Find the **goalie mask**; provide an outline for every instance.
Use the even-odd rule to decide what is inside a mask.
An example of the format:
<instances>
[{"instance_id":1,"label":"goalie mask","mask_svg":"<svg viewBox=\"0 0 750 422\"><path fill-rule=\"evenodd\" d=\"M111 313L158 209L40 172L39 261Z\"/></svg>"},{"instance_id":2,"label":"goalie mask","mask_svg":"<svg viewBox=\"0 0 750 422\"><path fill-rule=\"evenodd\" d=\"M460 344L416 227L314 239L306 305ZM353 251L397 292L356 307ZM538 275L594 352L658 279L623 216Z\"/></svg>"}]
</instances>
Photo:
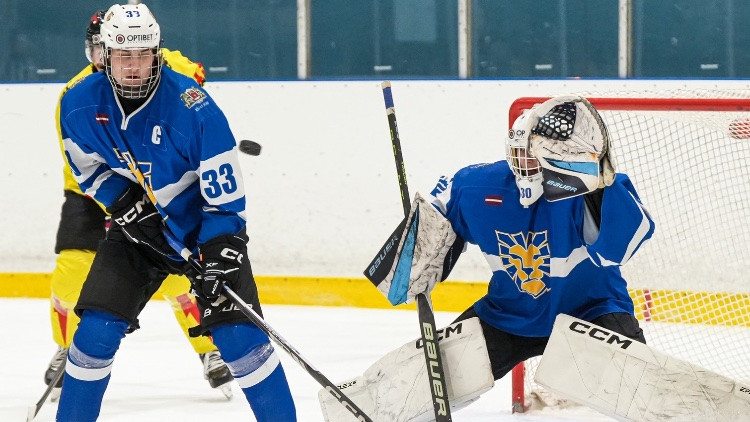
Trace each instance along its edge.
<instances>
[{"instance_id":1,"label":"goalie mask","mask_svg":"<svg viewBox=\"0 0 750 422\"><path fill-rule=\"evenodd\" d=\"M519 201L525 208L537 201L543 192L542 182L543 178L540 164L531 154L528 148L528 137L530 133L531 125L530 118L534 118L534 114L527 111L517 118L509 131L506 140L506 159L515 177L516 183L520 193Z\"/></svg>"},{"instance_id":2,"label":"goalie mask","mask_svg":"<svg viewBox=\"0 0 750 422\"><path fill-rule=\"evenodd\" d=\"M135 99L144 98L150 94L159 82L163 60L160 50L161 39L160 28L153 15L145 4L127 4L125 5L114 5L107 11L101 24L100 33L103 46L103 54L105 70L110 82L118 96L128 99Z\"/></svg>"}]
</instances>

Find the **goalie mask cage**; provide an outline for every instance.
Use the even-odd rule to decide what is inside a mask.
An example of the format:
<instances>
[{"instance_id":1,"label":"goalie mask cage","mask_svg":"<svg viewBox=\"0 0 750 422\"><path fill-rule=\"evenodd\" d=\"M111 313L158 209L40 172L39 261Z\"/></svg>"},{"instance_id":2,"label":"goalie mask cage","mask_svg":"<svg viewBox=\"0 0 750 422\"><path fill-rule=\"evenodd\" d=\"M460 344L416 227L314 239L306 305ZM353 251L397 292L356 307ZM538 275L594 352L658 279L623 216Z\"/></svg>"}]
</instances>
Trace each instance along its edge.
<instances>
[{"instance_id":1,"label":"goalie mask cage","mask_svg":"<svg viewBox=\"0 0 750 422\"><path fill-rule=\"evenodd\" d=\"M600 112L610 132L617 171L628 174L656 224L655 234L622 269L642 328L651 347L739 381L750 382L750 228L750 91L717 90L713 91L676 90L652 92L641 91L621 94L582 93ZM532 380L540 357L520 363L512 372L513 412L519 412L547 405L567 405ZM509 126L525 110L548 98L519 98L510 107Z\"/></svg>"}]
</instances>

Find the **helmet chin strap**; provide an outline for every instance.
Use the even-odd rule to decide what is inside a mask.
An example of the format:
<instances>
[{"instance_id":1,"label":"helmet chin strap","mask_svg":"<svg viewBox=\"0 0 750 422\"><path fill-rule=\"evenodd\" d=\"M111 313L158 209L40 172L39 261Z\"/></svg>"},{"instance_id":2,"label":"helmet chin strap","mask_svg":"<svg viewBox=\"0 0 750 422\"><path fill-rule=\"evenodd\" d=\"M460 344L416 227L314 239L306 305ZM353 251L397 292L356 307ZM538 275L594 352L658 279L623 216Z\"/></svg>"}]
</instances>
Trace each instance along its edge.
<instances>
[{"instance_id":1,"label":"helmet chin strap","mask_svg":"<svg viewBox=\"0 0 750 422\"><path fill-rule=\"evenodd\" d=\"M516 183L520 192L519 201L522 206L526 208L535 203L540 198L543 193L543 187L542 182L543 180L541 172L529 177L516 177Z\"/></svg>"}]
</instances>

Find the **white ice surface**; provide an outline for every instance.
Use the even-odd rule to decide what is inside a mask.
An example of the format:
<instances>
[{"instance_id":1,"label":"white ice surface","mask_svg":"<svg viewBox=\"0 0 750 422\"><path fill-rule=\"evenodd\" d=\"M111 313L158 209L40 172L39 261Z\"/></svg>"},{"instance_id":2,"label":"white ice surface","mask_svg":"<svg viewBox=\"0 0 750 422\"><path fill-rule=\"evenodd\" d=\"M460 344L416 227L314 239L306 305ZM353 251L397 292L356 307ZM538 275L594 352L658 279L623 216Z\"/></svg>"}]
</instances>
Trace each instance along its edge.
<instances>
[{"instance_id":1,"label":"white ice surface","mask_svg":"<svg viewBox=\"0 0 750 422\"><path fill-rule=\"evenodd\" d=\"M124 339L116 356L110 383L104 397L100 421L202 421L212 420L233 421L255 421L238 385L233 386L234 398L228 402L219 391L212 390L202 376L202 367L198 358L182 334L167 303L162 301L151 301L140 316L141 328ZM382 355L419 335L416 311L375 310L356 308L284 306L264 306L266 321L291 344L314 366L335 383L359 374ZM52 340L49 319L48 301L41 299L0 299L0 318L4 323L3 344L0 348L0 421L24 421L29 407L37 401L44 391L43 374L56 347ZM599 421L612 420L586 408L565 409L547 409L522 415L510 413L510 384L507 376L478 401L453 415L455 422L542 421ZM295 399L299 421L323 422L317 398L319 384L281 349L277 347ZM38 415L37 421L53 421L58 404L47 402ZM435 320L439 326L449 324L458 314L438 312Z\"/></svg>"}]
</instances>

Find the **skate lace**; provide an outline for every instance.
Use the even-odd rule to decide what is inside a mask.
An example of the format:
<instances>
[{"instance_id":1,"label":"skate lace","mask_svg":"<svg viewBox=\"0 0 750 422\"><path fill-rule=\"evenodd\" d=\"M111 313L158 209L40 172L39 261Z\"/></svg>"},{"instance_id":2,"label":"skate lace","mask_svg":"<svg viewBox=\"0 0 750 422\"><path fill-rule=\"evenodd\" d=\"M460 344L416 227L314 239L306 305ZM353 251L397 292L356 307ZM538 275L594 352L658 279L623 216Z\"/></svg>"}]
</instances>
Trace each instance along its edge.
<instances>
[{"instance_id":1,"label":"skate lace","mask_svg":"<svg viewBox=\"0 0 750 422\"><path fill-rule=\"evenodd\" d=\"M67 357L67 353L68 349L59 346L57 351L51 360L49 364L49 368L55 371L61 366L63 362Z\"/></svg>"},{"instance_id":2,"label":"skate lace","mask_svg":"<svg viewBox=\"0 0 750 422\"><path fill-rule=\"evenodd\" d=\"M220 355L218 351L212 351L202 355L202 359L204 367L204 374L208 374L218 370L223 370L225 364Z\"/></svg>"}]
</instances>

